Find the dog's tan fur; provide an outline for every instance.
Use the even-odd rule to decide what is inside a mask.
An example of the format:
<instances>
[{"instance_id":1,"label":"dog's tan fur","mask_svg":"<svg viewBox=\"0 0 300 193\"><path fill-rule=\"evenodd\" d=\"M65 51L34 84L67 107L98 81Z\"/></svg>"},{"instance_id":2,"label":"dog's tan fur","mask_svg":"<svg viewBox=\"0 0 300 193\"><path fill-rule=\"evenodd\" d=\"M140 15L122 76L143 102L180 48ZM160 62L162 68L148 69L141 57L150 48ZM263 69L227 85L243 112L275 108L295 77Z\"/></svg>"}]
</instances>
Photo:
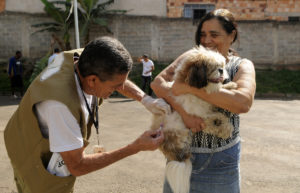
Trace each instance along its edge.
<instances>
[{"instance_id":1,"label":"dog's tan fur","mask_svg":"<svg viewBox=\"0 0 300 193\"><path fill-rule=\"evenodd\" d=\"M189 161L191 155L190 151L190 147L192 140L192 134L190 130L186 128L180 115L175 111L170 114L162 116L154 116L151 128L156 130L162 123L165 139L160 148L163 153L169 162L166 169L166 175L170 185L174 193L186 193L189 189L189 179L191 171L191 164ZM213 51L210 51L202 47L198 47L193 50L181 64L179 64L175 72L175 81L182 82L189 84L191 86L205 89L207 93L218 92L222 87L228 89L236 88L236 84L232 82L225 85L222 84L223 80L228 76L225 69L225 58L220 54ZM229 118L222 113L217 111L217 108L213 105L191 94L183 94L185 95L173 96L176 102L182 106L185 111L192 115L200 117L205 121L206 128L202 131L225 139L230 137L234 126L229 122ZM186 163L186 168L176 166L177 162ZM188 174L188 176L181 175L180 172ZM174 166L168 166L171 162ZM177 183L183 183L182 187ZM173 176L177 174L181 176Z\"/></svg>"}]
</instances>

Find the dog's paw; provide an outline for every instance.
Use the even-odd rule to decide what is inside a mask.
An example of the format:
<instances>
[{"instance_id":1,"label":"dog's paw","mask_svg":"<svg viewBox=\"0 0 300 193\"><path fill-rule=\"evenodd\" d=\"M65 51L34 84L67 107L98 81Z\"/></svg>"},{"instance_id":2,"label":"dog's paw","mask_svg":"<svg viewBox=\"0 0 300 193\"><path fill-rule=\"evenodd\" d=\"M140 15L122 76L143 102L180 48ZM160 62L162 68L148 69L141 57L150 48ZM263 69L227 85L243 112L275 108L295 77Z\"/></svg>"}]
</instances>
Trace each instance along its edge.
<instances>
[{"instance_id":1,"label":"dog's paw","mask_svg":"<svg viewBox=\"0 0 300 193\"><path fill-rule=\"evenodd\" d=\"M229 82L229 83L222 85L222 87L229 90L232 89L236 89L237 88L237 84L234 82Z\"/></svg>"}]
</instances>

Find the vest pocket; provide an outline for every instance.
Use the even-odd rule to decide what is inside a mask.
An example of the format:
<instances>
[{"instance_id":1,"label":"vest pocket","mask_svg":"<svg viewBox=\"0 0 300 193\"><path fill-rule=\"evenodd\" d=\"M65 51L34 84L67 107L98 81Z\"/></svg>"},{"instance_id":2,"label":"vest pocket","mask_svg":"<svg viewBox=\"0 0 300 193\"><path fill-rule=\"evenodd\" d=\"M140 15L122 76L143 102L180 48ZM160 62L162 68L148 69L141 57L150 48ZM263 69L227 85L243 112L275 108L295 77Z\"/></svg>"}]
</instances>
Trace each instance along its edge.
<instances>
[{"instance_id":1,"label":"vest pocket","mask_svg":"<svg viewBox=\"0 0 300 193\"><path fill-rule=\"evenodd\" d=\"M45 153L47 154L42 154L33 162L32 163L31 168L26 172L25 177L24 176L26 186L28 186L32 193L42 193L40 192L47 193L69 193L73 191L73 187L76 179L74 176L61 177L53 175L47 171L46 167L45 166L46 161L51 153Z\"/></svg>"}]
</instances>

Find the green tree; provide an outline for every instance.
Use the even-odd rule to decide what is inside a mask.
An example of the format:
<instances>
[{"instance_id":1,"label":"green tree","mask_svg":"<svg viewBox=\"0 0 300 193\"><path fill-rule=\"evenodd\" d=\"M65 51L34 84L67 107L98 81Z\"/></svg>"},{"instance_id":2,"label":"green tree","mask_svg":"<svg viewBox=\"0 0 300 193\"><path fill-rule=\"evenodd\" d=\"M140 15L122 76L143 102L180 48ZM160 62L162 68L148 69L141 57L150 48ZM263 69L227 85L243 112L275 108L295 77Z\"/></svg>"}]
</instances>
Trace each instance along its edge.
<instances>
[{"instance_id":1,"label":"green tree","mask_svg":"<svg viewBox=\"0 0 300 193\"><path fill-rule=\"evenodd\" d=\"M54 19L54 22L45 22L32 25L34 27L39 28L35 33L46 31L51 32L52 39L51 42L51 46L49 50L45 56L38 60L36 62L34 66L33 72L29 80L28 85L38 76L47 65L48 59L52 52L52 47L55 42L57 42L62 50L71 50L70 39L70 35L69 31L73 24L73 18L69 19L72 15L72 10L73 6L72 5L71 0L59 0L55 1L41 0L41 2L45 5L44 9L47 14Z\"/></svg>"},{"instance_id":2,"label":"green tree","mask_svg":"<svg viewBox=\"0 0 300 193\"><path fill-rule=\"evenodd\" d=\"M112 33L108 26L107 20L105 16L109 15L110 14L123 14L127 12L126 10L108 10L107 7L114 3L114 0L109 0L105 2L101 3L97 3L100 1L98 0L78 0L78 1L80 5L79 9L80 11L80 18L81 22L80 31L81 37L83 37L85 46L88 42L89 42L90 38L89 34L91 25L95 24L100 26L104 28L107 32Z\"/></svg>"},{"instance_id":3,"label":"green tree","mask_svg":"<svg viewBox=\"0 0 300 193\"><path fill-rule=\"evenodd\" d=\"M59 0L55 1L41 0L41 2L45 5L44 9L47 14L54 19L54 22L45 22L37 24L31 25L34 27L40 28L34 33L46 31L52 32L52 38L58 43L61 48L61 50L69 50L71 49L70 40L70 35L69 31L73 24L72 10L73 6L72 5L71 0ZM61 36L56 34L62 34Z\"/></svg>"}]
</instances>

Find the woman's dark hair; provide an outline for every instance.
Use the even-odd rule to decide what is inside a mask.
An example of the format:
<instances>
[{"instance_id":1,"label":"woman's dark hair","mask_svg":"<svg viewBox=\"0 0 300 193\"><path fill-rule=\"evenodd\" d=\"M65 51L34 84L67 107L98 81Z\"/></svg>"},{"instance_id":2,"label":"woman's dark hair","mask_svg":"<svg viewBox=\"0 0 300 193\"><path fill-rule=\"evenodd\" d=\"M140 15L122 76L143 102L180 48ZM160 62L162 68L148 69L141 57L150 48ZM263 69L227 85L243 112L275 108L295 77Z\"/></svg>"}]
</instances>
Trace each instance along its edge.
<instances>
[{"instance_id":1,"label":"woman's dark hair","mask_svg":"<svg viewBox=\"0 0 300 193\"><path fill-rule=\"evenodd\" d=\"M233 15L229 10L225 9L219 9L215 10L206 14L206 15L202 17L199 24L195 35L195 39L196 45L200 45L201 35L201 30L204 22L213 19L217 19L220 23L223 28L227 33L227 34L231 34L235 29L236 33L234 39L232 43L233 43L237 40L238 36L237 23L236 23Z\"/></svg>"},{"instance_id":2,"label":"woman's dark hair","mask_svg":"<svg viewBox=\"0 0 300 193\"><path fill-rule=\"evenodd\" d=\"M79 71L82 76L85 77L89 75L95 75L102 81L111 80L115 74L126 74L131 70L132 66L132 59L129 53L126 49L118 40L111 37L102 37L90 42L88 45L87 45L82 53L79 58L78 65Z\"/></svg>"}]
</instances>

